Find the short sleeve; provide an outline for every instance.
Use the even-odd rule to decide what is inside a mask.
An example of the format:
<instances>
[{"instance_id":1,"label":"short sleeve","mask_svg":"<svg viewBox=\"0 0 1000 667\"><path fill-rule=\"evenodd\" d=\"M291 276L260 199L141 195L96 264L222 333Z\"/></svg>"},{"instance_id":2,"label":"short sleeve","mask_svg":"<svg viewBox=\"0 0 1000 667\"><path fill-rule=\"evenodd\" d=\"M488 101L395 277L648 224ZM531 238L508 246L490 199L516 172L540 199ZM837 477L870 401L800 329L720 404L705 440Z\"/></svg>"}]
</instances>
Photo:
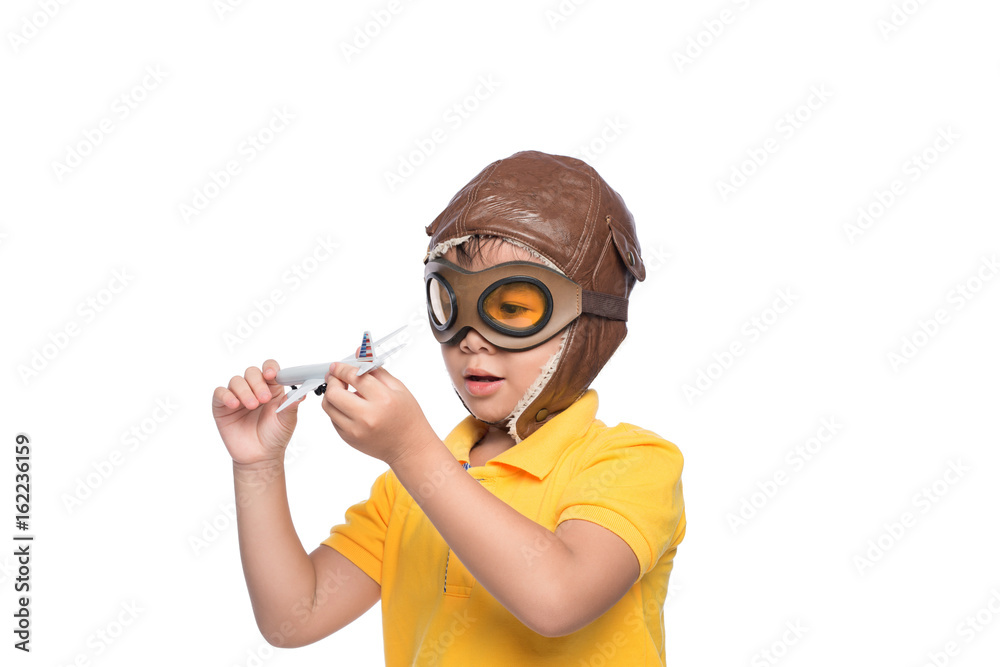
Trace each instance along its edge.
<instances>
[{"instance_id":1,"label":"short sleeve","mask_svg":"<svg viewBox=\"0 0 1000 667\"><path fill-rule=\"evenodd\" d=\"M350 560L375 581L381 583L381 575L386 534L395 496L394 477L390 469L375 479L368 499L352 506L345 512L345 523L336 525L330 530L330 535L322 544L332 547Z\"/></svg>"},{"instance_id":2,"label":"short sleeve","mask_svg":"<svg viewBox=\"0 0 1000 667\"><path fill-rule=\"evenodd\" d=\"M582 519L601 525L619 536L632 548L640 565L640 577L650 570L668 550L675 549L683 538L685 523L681 477L683 458L677 447L653 433L633 426L622 424L605 432L592 447L588 447L581 465L563 493L557 506L557 525L569 519Z\"/></svg>"}]
</instances>

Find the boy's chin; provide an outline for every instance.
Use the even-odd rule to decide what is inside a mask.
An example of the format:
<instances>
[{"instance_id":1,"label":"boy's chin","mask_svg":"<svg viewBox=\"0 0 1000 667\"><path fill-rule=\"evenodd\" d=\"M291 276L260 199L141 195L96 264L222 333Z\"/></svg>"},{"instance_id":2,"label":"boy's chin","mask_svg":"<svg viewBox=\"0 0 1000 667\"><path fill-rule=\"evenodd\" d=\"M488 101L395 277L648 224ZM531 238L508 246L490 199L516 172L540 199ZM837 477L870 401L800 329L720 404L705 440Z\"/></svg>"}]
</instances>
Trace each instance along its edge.
<instances>
[{"instance_id":1,"label":"boy's chin","mask_svg":"<svg viewBox=\"0 0 1000 667\"><path fill-rule=\"evenodd\" d=\"M494 408L486 408L482 406L469 405L470 411L476 419L489 424L499 426L504 426L513 409L513 407L504 411Z\"/></svg>"}]
</instances>

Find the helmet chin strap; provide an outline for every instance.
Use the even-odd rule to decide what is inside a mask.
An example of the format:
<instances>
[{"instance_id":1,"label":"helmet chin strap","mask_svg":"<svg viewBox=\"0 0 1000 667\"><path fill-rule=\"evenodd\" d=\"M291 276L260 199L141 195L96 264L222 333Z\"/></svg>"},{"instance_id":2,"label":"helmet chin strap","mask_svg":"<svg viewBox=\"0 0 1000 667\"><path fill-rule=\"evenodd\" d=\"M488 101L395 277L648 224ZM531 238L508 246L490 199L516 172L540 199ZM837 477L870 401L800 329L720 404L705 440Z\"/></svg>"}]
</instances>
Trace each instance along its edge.
<instances>
[{"instance_id":1,"label":"helmet chin strap","mask_svg":"<svg viewBox=\"0 0 1000 667\"><path fill-rule=\"evenodd\" d=\"M517 445L522 440L517 431L517 422L521 415L532 406L536 399L540 396L554 374L559 364L571 331L575 329L577 321L575 321L565 328L562 333L559 347L540 370L539 374L523 396L516 405L514 409L507 419L508 433Z\"/></svg>"}]
</instances>

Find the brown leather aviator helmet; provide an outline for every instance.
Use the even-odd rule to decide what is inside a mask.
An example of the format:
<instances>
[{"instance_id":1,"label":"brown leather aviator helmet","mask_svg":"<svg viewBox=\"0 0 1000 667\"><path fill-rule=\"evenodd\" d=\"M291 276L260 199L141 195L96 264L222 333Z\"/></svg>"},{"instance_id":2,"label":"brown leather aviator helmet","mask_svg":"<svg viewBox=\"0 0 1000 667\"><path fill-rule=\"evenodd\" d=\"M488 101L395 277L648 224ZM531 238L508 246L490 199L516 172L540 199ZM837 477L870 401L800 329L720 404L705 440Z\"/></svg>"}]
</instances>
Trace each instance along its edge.
<instances>
[{"instance_id":1,"label":"brown leather aviator helmet","mask_svg":"<svg viewBox=\"0 0 1000 667\"><path fill-rule=\"evenodd\" d=\"M490 164L454 196L443 212L425 229L430 239L428 258L436 251L471 235L503 237L530 248L552 263L583 290L584 312L569 325L560 358L549 379L524 409L515 410L508 428L517 441L525 439L547 421L576 401L584 392L626 336L625 314L618 309L619 320L592 312L614 312L617 308L600 306L602 293L626 300L636 280L644 280L645 272L632 216L619 195L585 161L528 150ZM588 293L596 307L587 309Z\"/></svg>"}]
</instances>

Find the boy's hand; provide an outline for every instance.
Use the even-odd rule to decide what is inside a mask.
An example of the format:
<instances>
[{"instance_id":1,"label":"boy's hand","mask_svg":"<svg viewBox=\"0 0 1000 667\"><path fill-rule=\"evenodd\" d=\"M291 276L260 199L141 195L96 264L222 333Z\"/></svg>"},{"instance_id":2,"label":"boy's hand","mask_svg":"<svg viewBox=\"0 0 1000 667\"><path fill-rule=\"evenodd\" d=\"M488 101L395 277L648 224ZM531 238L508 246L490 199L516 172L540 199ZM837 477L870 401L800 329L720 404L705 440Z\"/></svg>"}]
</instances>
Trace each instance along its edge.
<instances>
[{"instance_id":1,"label":"boy's hand","mask_svg":"<svg viewBox=\"0 0 1000 667\"><path fill-rule=\"evenodd\" d=\"M247 368L244 377L234 376L230 381L228 388L217 387L213 396L212 409L221 437L235 463L242 465L251 465L281 461L297 420L298 400L279 414L275 413L285 393L284 387L273 381L279 369L277 361L270 359L263 363L263 371L255 367Z\"/></svg>"},{"instance_id":2,"label":"boy's hand","mask_svg":"<svg viewBox=\"0 0 1000 667\"><path fill-rule=\"evenodd\" d=\"M382 367L359 377L355 367L338 362L331 365L331 370L326 377L327 387L322 403L323 409L328 415L341 438L353 447L392 466L400 458L413 453L437 437L415 399L402 383ZM357 392L350 392L348 386L354 387Z\"/></svg>"}]
</instances>

